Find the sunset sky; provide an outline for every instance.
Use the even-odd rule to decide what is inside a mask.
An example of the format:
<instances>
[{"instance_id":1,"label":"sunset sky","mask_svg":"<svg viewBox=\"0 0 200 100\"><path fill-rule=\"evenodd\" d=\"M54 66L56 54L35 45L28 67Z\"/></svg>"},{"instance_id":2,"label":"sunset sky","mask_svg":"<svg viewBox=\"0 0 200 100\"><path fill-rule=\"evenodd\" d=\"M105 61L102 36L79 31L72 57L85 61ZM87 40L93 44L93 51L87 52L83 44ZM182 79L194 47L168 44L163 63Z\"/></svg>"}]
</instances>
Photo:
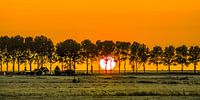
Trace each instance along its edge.
<instances>
[{"instance_id":1,"label":"sunset sky","mask_svg":"<svg viewBox=\"0 0 200 100\"><path fill-rule=\"evenodd\" d=\"M176 46L184 44L189 45L200 45L200 0L1 0L0 5L0 37L5 35L12 36L16 35L29 36L44 35L52 39L56 43L64 40L70 38L74 39L80 42L85 39L91 39L92 41L101 40L114 40L131 41L129 42L137 41L141 43L144 43L151 47L157 45L165 46L172 44Z\"/></svg>"},{"instance_id":2,"label":"sunset sky","mask_svg":"<svg viewBox=\"0 0 200 100\"><path fill-rule=\"evenodd\" d=\"M72 38L80 41L87 38L95 41L99 39L102 40L113 40L136 41L141 42L151 46L156 44L165 45L172 44L177 45L181 44L194 45L199 45L200 41L200 0L1 0L0 7L0 35L14 35L19 34L23 36L34 36L42 34L49 37L56 43L64 40L68 38Z\"/></svg>"}]
</instances>

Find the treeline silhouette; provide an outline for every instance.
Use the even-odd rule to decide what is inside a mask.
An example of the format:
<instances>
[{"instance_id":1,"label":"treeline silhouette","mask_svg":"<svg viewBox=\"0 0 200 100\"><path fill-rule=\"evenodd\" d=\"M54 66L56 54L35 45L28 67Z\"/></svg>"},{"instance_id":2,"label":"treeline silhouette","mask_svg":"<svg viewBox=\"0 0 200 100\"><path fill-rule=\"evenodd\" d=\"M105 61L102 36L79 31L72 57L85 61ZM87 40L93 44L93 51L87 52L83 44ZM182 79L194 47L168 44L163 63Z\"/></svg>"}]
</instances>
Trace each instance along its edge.
<instances>
[{"instance_id":1,"label":"treeline silhouette","mask_svg":"<svg viewBox=\"0 0 200 100\"><path fill-rule=\"evenodd\" d=\"M0 61L1 73L4 66L5 65L7 73L9 68L9 63L12 63L12 71L15 72L15 64L17 64L18 72L20 72L20 67L23 63L25 66L29 66L28 70L33 71L32 66L33 64L37 64L37 70L45 65L43 64L49 63L49 68L51 72L52 68L52 65L57 62L61 63L61 71L68 70L73 70L77 69L75 65L86 62L86 73L89 74L89 66L93 74L93 62L98 61L103 58L105 58L109 56L114 57L118 64L119 70L119 74L122 65L121 62L124 62L123 68L125 73L127 64L131 64L133 72L137 72L139 67L142 66L145 73L145 64L155 64L157 73L159 70L159 65L164 64L162 65L168 66L168 70L170 73L170 68L172 65L176 65L180 64L182 66L180 70L183 72L184 70L184 66L188 66L189 64L193 64L194 68L194 73L196 73L196 69L197 65L200 60L200 48L198 45L196 46L187 47L185 44L176 48L173 45L163 48L160 46L154 46L151 51L146 45L136 42L132 42L134 43L119 41L115 42L111 41L103 41L99 40L94 43L87 39L79 43L72 39L68 39L55 45L53 43L51 39L47 37L43 36L36 36L35 38L31 37L23 37L19 35L13 37L3 36L0 37ZM100 66L98 66L99 70L100 72Z\"/></svg>"}]
</instances>

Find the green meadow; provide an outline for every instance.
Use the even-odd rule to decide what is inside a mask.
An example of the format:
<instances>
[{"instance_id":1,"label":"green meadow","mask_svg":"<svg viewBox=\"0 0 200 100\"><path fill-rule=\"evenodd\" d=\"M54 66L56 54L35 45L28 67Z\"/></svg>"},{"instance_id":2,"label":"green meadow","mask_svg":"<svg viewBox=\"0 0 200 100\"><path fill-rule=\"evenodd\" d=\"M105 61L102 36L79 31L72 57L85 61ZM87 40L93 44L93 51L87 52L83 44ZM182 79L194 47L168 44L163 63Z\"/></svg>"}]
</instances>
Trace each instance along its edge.
<instances>
[{"instance_id":1,"label":"green meadow","mask_svg":"<svg viewBox=\"0 0 200 100\"><path fill-rule=\"evenodd\" d=\"M194 100L192 99L200 100L200 75L187 75L165 74L128 74L126 75L78 75L75 77L76 81L73 81L75 76L15 76L0 76L0 96L1 100L8 99L14 100L21 99L27 100L36 99L43 99L47 100L52 99L66 99L77 100L90 99L88 100L95 99L116 99L114 100L133 99L139 100L148 99L155 99L160 100L164 99L169 100L167 99L178 100L189 99Z\"/></svg>"}]
</instances>

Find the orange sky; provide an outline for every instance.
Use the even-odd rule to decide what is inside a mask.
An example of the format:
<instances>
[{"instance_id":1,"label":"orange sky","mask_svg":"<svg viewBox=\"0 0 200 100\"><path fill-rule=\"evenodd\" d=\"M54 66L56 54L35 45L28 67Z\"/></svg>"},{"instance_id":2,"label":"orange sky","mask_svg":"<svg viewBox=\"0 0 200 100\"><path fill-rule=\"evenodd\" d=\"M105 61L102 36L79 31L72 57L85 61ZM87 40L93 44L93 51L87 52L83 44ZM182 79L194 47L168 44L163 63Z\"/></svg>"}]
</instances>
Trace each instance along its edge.
<instances>
[{"instance_id":1,"label":"orange sky","mask_svg":"<svg viewBox=\"0 0 200 100\"><path fill-rule=\"evenodd\" d=\"M143 43L145 43L150 46L157 45L166 45L170 44L179 45L183 44L192 45L199 45L200 41L200 0L1 0L0 7L0 35L14 35L19 34L25 36L34 36L43 34L49 37L56 42L64 40L67 38L72 38L80 41L84 39L88 38L94 41L99 40L114 40L137 41Z\"/></svg>"},{"instance_id":2,"label":"orange sky","mask_svg":"<svg viewBox=\"0 0 200 100\"><path fill-rule=\"evenodd\" d=\"M49 37L56 43L64 40L68 38L76 39L79 42L84 39L91 39L92 41L101 40L110 40L137 41L146 44L151 47L155 45L159 45L164 46L172 44L176 46L181 44L192 45L200 45L200 0L1 0L0 5L0 36L5 35L13 36L18 34L24 36L29 36L44 35Z\"/></svg>"}]
</instances>

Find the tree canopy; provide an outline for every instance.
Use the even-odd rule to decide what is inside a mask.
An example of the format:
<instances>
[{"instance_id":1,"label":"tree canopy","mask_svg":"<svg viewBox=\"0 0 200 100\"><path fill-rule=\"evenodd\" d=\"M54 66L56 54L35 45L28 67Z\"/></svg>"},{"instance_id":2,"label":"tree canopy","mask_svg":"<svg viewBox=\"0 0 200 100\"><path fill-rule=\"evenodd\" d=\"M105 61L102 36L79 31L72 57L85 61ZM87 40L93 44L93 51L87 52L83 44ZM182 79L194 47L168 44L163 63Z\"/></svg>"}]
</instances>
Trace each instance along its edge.
<instances>
[{"instance_id":1,"label":"tree canopy","mask_svg":"<svg viewBox=\"0 0 200 100\"><path fill-rule=\"evenodd\" d=\"M84 40L80 43L72 39L67 39L58 43L54 45L53 41L49 38L45 36L27 37L23 37L19 35L10 37L6 36L0 36L0 63L1 71L4 64L6 65L6 71L8 71L8 64L11 63L13 68L13 73L15 70L15 62L18 66L18 71L20 71L20 65L24 64L24 65L28 64L30 68L30 71L32 71L32 64L35 63L37 64L38 68L43 67L43 64L48 63L51 71L52 65L56 62L62 63L62 72L64 69L71 70L76 70L76 65L81 63L86 62L86 69L88 75L89 63L91 66L91 73L93 73L93 62L99 60L99 58L106 58L111 56L118 59L115 59L119 66L119 74L120 72L120 66L122 61L124 61L124 70L126 70L126 61L129 60L133 70L133 72L137 72L138 68L142 65L145 73L145 67L146 63L151 64L155 64L157 72L159 71L158 65L162 64L167 66L170 73L170 66L179 64L182 66L181 70L183 73L183 67L193 63L194 67L194 73L196 73L196 68L200 59L200 48L198 45L189 47L183 45L176 47L172 45L165 47L164 49L160 46L154 46L152 50L146 45L136 42L131 43L129 42L119 41L113 42L115 41L107 41L109 40L103 41L99 40L94 43L91 40L87 39Z\"/></svg>"}]
</instances>

